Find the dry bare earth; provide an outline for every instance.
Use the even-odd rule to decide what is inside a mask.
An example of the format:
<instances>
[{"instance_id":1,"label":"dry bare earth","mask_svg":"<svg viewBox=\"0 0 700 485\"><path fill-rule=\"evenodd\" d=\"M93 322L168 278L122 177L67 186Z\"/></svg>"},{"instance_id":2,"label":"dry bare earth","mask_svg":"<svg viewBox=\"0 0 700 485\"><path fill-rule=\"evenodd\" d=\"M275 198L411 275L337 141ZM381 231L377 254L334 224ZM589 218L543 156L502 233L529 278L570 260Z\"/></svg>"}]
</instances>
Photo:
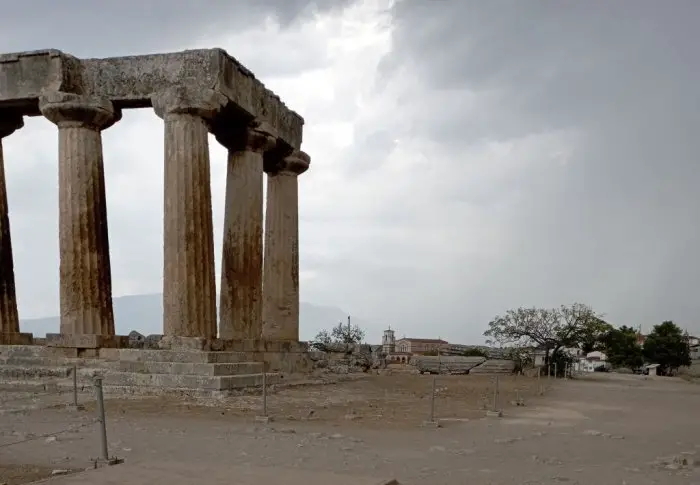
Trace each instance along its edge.
<instances>
[{"instance_id":1,"label":"dry bare earth","mask_svg":"<svg viewBox=\"0 0 700 485\"><path fill-rule=\"evenodd\" d=\"M538 484L559 483L582 484L700 484L700 470L692 463L700 458L700 386L674 379L645 380L638 376L596 375L573 382L558 381L542 398L536 396L536 379L506 377L500 379L505 415L504 419L483 419L483 403L493 392L493 378L482 376L439 376L436 409L438 417L471 418L467 421L446 421L442 429L430 429L419 426L428 416L432 376L374 376L329 386L287 388L269 396L270 412L277 420L267 426L254 424L261 396L243 396L220 403L215 407L196 406L191 403L153 399L108 401L110 451L128 462L121 466L127 476L130 464L207 463L218 469L237 464L323 470L374 476L393 476L408 484ZM98 436L94 425L57 436L55 440L39 439L0 449L0 463L5 465L28 464L49 469L90 466L89 458L98 455ZM61 409L34 410L24 414L0 415L0 446L27 436L49 433L92 420L91 407L84 414ZM520 408L509 405L519 388L528 405ZM9 479L0 468L0 482L23 483Z\"/></svg>"}]
</instances>

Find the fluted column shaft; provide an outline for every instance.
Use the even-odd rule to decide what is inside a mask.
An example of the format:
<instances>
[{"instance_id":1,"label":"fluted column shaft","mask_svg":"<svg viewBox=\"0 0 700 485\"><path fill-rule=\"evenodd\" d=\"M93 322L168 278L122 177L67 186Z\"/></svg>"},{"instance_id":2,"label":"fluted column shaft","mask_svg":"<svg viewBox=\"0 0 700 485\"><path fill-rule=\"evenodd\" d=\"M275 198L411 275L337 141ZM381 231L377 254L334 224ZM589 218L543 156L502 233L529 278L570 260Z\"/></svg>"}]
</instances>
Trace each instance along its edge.
<instances>
[{"instance_id":1,"label":"fluted column shaft","mask_svg":"<svg viewBox=\"0 0 700 485\"><path fill-rule=\"evenodd\" d=\"M58 92L50 92L41 97L39 106L42 113L47 119L57 125L59 130L59 236L60 270L60 330L62 334L86 334L115 335L112 301L112 288L105 186L101 132L116 122L120 117L120 113L115 111L110 101L105 99Z\"/></svg>"},{"instance_id":2,"label":"fluted column shaft","mask_svg":"<svg viewBox=\"0 0 700 485\"><path fill-rule=\"evenodd\" d=\"M257 124L240 130L233 129L225 146L229 147L226 185L220 296L220 320L219 337L227 339L260 339L262 332L262 283L263 261L263 153L275 145L275 139L267 128Z\"/></svg>"},{"instance_id":3,"label":"fluted column shaft","mask_svg":"<svg viewBox=\"0 0 700 485\"><path fill-rule=\"evenodd\" d=\"M282 340L299 341L299 273L298 186L298 176L309 168L309 156L302 152L296 152L280 162L273 172L268 173L263 280L263 338L267 340Z\"/></svg>"},{"instance_id":4,"label":"fluted column shaft","mask_svg":"<svg viewBox=\"0 0 700 485\"><path fill-rule=\"evenodd\" d=\"M216 294L209 150L208 143L209 123L226 101L213 91L193 92L183 88L173 88L154 96L152 100L156 114L165 120L165 153L164 230L163 333L168 336L213 338L217 336L216 319Z\"/></svg>"},{"instance_id":5,"label":"fluted column shaft","mask_svg":"<svg viewBox=\"0 0 700 485\"><path fill-rule=\"evenodd\" d=\"M23 126L22 116L11 115L0 119L0 334L19 333L19 324L16 293L11 237L3 152L2 139L8 136Z\"/></svg>"}]
</instances>

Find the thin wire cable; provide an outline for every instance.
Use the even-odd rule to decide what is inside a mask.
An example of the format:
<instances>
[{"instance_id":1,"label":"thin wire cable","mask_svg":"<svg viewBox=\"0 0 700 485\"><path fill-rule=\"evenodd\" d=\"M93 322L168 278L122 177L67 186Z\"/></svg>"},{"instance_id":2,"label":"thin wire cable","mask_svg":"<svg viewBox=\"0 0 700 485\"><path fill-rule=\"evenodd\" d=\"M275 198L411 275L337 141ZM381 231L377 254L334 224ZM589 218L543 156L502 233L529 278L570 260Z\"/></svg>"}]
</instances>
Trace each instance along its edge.
<instances>
[{"instance_id":1,"label":"thin wire cable","mask_svg":"<svg viewBox=\"0 0 700 485\"><path fill-rule=\"evenodd\" d=\"M71 427L60 431L33 436L30 438L9 443L0 444L0 448L8 447L36 440L70 432L74 431L96 424L98 420L93 420L93 421L76 426Z\"/></svg>"},{"instance_id":2,"label":"thin wire cable","mask_svg":"<svg viewBox=\"0 0 700 485\"><path fill-rule=\"evenodd\" d=\"M37 398L49 396L57 396L61 394L50 392L44 392L38 393L32 392L32 395L30 396L19 397L10 399L0 399L0 405L21 401L24 401Z\"/></svg>"}]
</instances>

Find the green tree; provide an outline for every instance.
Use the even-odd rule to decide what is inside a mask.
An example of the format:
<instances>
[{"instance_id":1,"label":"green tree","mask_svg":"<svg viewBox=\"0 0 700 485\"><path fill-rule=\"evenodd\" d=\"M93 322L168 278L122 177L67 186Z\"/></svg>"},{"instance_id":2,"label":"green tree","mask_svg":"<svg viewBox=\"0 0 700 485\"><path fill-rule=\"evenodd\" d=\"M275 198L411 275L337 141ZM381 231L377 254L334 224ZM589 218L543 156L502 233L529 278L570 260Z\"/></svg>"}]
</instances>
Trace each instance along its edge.
<instances>
[{"instance_id":1,"label":"green tree","mask_svg":"<svg viewBox=\"0 0 700 485\"><path fill-rule=\"evenodd\" d=\"M504 315L495 317L489 324L489 328L484 334L490 343L496 342L504 346L527 347L536 347L545 350L545 364L549 366L551 354L559 352L562 348L580 348L592 341L599 339L606 329L607 324L589 306L578 303L563 305L559 309L521 308L507 311Z\"/></svg>"},{"instance_id":2,"label":"green tree","mask_svg":"<svg viewBox=\"0 0 700 485\"><path fill-rule=\"evenodd\" d=\"M360 344L364 339L365 333L358 325L351 325L349 318L346 326L340 321L337 326L332 329L331 334L333 342L349 344Z\"/></svg>"},{"instance_id":3,"label":"green tree","mask_svg":"<svg viewBox=\"0 0 700 485\"><path fill-rule=\"evenodd\" d=\"M633 369L638 368L643 365L643 356L642 349L637 342L637 332L634 328L623 326L618 329L613 328L608 331L602 340L603 348L608 360L613 367L625 367Z\"/></svg>"},{"instance_id":4,"label":"green tree","mask_svg":"<svg viewBox=\"0 0 700 485\"><path fill-rule=\"evenodd\" d=\"M602 351L605 346L604 340L607 335L614 327L599 317L593 317L589 324L585 326L584 330L581 333L579 348L581 349L584 354L595 351Z\"/></svg>"},{"instance_id":5,"label":"green tree","mask_svg":"<svg viewBox=\"0 0 700 485\"><path fill-rule=\"evenodd\" d=\"M665 321L660 324L655 326L644 342L643 350L643 354L647 361L651 363L659 364L659 370L664 375L669 375L674 373L679 367L691 365L690 351L687 337L680 328L671 321Z\"/></svg>"},{"instance_id":6,"label":"green tree","mask_svg":"<svg viewBox=\"0 0 700 485\"><path fill-rule=\"evenodd\" d=\"M311 344L312 348L323 351L328 351L331 347L346 344L361 344L365 337L365 332L359 326L351 324L348 317L348 323L344 324L341 322L330 330L321 330L314 339Z\"/></svg>"},{"instance_id":7,"label":"green tree","mask_svg":"<svg viewBox=\"0 0 700 485\"><path fill-rule=\"evenodd\" d=\"M503 354L503 358L514 362L514 367L513 372L517 374L528 368L532 367L534 363L532 349L520 347L508 347Z\"/></svg>"},{"instance_id":8,"label":"green tree","mask_svg":"<svg viewBox=\"0 0 700 485\"><path fill-rule=\"evenodd\" d=\"M564 377L568 367L572 366L576 362L576 358L568 352L563 351L563 349L558 349L552 353L550 360L550 370L551 374L557 377Z\"/></svg>"}]
</instances>

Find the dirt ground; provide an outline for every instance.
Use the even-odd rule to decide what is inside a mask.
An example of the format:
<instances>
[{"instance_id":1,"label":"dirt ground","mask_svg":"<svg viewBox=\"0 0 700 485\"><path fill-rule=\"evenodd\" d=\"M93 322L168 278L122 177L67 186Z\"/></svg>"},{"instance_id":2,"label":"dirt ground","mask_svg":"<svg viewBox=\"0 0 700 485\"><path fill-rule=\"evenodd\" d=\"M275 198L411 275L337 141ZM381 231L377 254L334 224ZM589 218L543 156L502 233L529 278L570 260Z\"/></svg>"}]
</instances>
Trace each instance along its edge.
<instances>
[{"instance_id":1,"label":"dirt ground","mask_svg":"<svg viewBox=\"0 0 700 485\"><path fill-rule=\"evenodd\" d=\"M170 462L207 464L216 469L232 465L269 466L397 478L402 484L469 484L484 485L568 483L573 484L700 484L700 385L676 379L645 379L639 375L593 375L570 381L551 381L544 395L539 397L537 379L509 376L499 378L501 418L485 418L485 409L491 407L495 382L492 376L437 376L435 414L443 426L438 429L420 426L429 416L433 376L407 375L372 376L331 385L290 387L268 395L268 413L275 418L269 425L256 423L254 417L261 414L261 395L246 395L203 406L187 401L157 398L133 400L110 399L106 406L110 455L125 459L126 465ZM23 484L54 471L92 467L91 460L99 455L99 437L93 403L84 395L85 412L55 407L56 401L70 396L36 396L31 410L0 414L0 483ZM524 399L526 407L512 406L518 396Z\"/></svg>"}]
</instances>

